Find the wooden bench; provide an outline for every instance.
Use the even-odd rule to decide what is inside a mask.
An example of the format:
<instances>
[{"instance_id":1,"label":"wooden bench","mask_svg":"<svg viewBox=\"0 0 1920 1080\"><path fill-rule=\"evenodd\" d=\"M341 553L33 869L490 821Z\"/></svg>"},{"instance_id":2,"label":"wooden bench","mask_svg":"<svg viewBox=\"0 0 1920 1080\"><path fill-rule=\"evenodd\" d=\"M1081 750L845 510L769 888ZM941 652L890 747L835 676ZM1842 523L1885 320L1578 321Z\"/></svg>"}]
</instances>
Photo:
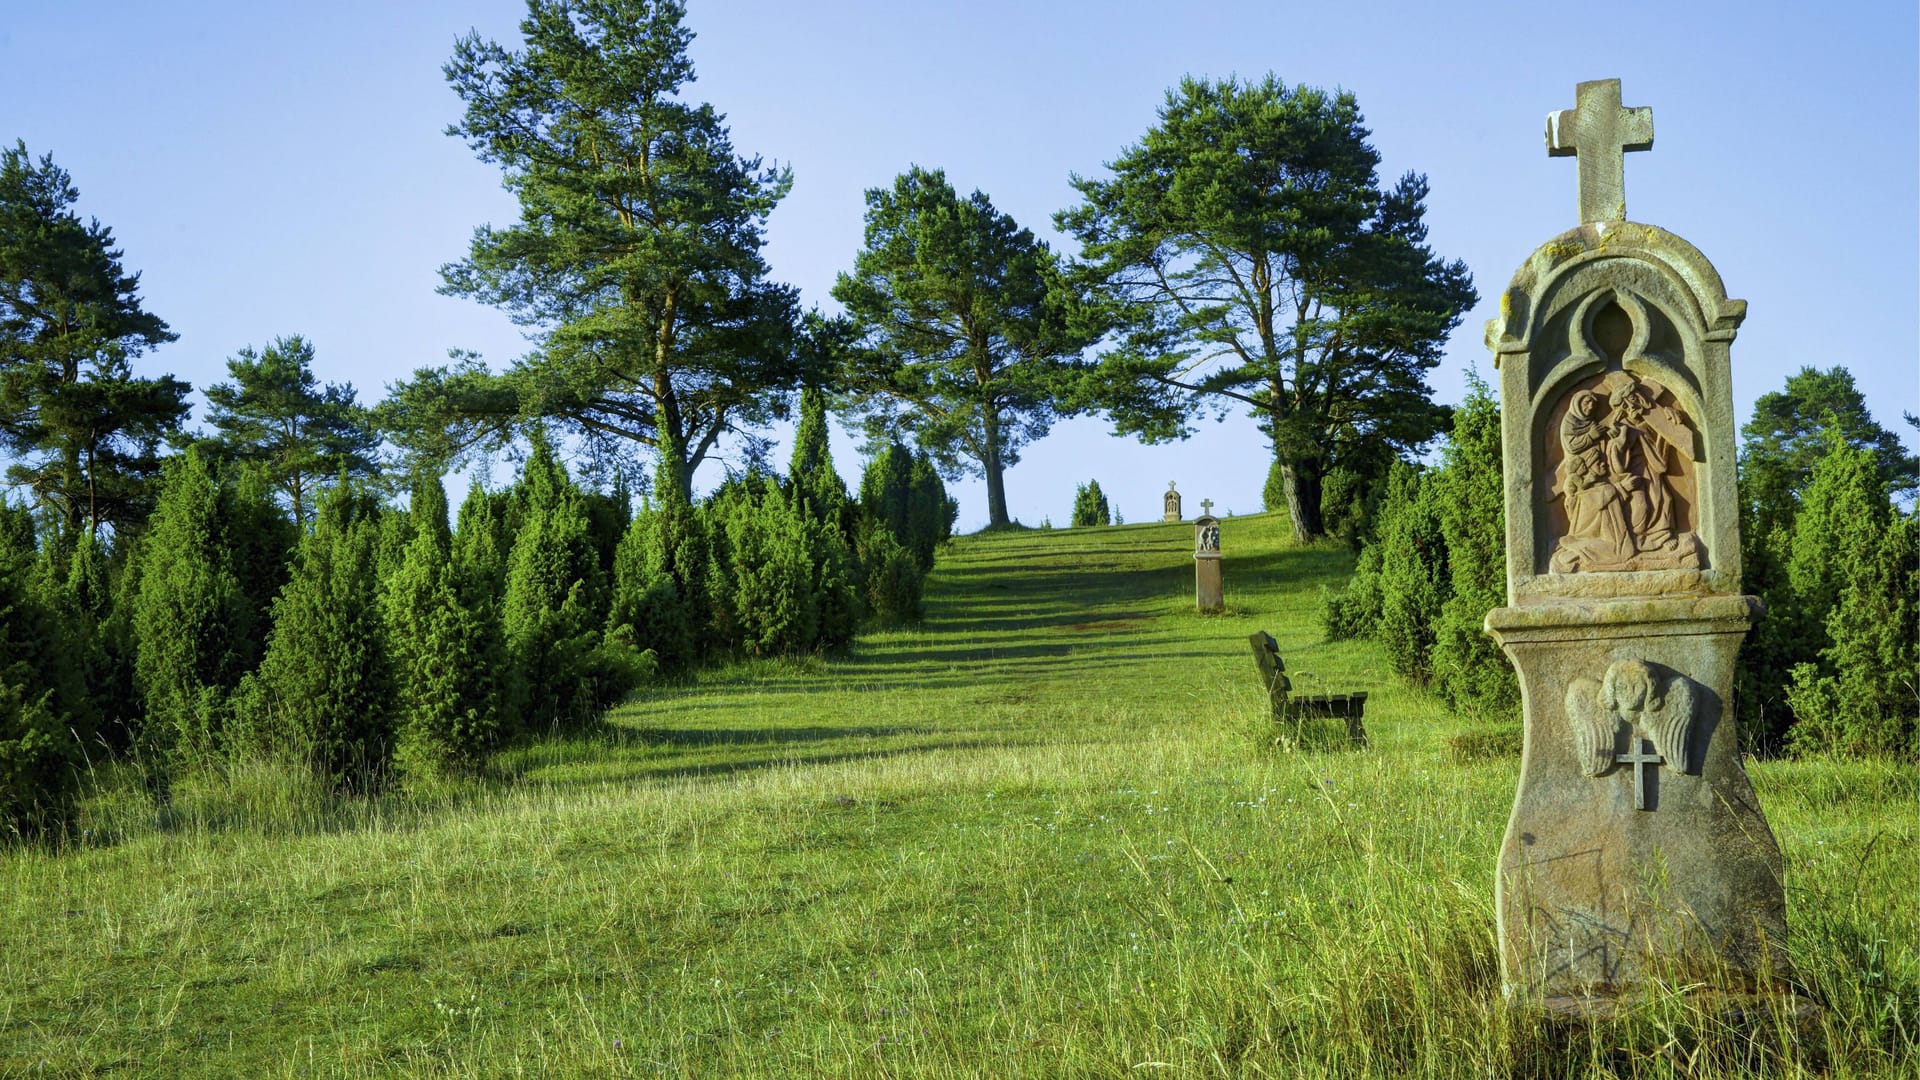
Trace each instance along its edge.
<instances>
[{"instance_id":1,"label":"wooden bench","mask_svg":"<svg viewBox=\"0 0 1920 1080\"><path fill-rule=\"evenodd\" d=\"M1329 694L1295 694L1273 637L1265 631L1256 631L1249 639L1263 683L1269 694L1272 720L1300 729L1304 721L1343 721L1347 739L1354 746L1365 747L1368 741L1364 726L1364 709L1368 692Z\"/></svg>"}]
</instances>

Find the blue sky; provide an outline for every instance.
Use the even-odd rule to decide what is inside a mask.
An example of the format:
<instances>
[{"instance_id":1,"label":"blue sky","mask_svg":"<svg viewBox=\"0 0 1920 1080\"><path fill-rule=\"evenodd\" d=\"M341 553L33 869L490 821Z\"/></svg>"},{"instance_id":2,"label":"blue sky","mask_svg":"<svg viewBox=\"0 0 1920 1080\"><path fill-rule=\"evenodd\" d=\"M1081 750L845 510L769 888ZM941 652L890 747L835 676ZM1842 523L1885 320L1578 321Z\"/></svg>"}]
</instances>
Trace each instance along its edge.
<instances>
[{"instance_id":1,"label":"blue sky","mask_svg":"<svg viewBox=\"0 0 1920 1080\"><path fill-rule=\"evenodd\" d=\"M689 93L727 114L737 149L793 166L796 187L770 220L768 262L810 304L833 307L827 291L861 244L863 193L914 164L940 168L1058 246L1050 217L1074 200L1069 174L1094 174L1149 128L1166 90L1184 76L1264 76L1355 92L1390 179L1409 169L1428 174L1430 241L1439 254L1467 262L1483 300L1457 331L1433 383L1443 401L1460 398L1468 369L1491 373L1481 331L1510 275L1532 249L1575 223L1574 161L1545 156L1544 114L1571 106L1577 81L1620 77L1626 105L1654 107L1656 146L1627 158L1627 214L1685 236L1712 260L1750 313L1732 352L1737 415L1803 365L1847 365L1888 427L1920 405L1920 30L1911 0L1872 0L1828 8L1772 3L1459 4L1371 3L815 3L689 0L698 80ZM182 336L144 361L201 385L224 378L224 361L244 346L299 332L317 344L319 374L377 401L388 383L460 346L503 366L527 346L501 314L436 292L439 265L462 256L474 226L515 215L496 172L443 132L460 110L439 69L467 30L517 44L518 0L260 4L6 0L0 7L0 138L53 154L81 190L80 210L111 226L149 306ZM1011 513L1029 524L1067 519L1075 484L1096 478L1129 521L1154 517L1167 480L1224 511L1256 512L1270 456L1250 417L1234 415L1182 443L1145 447L1091 418L1061 424L1007 476ZM984 486L960 483L963 529L985 523ZM853 441L835 440L841 472L856 475Z\"/></svg>"}]
</instances>

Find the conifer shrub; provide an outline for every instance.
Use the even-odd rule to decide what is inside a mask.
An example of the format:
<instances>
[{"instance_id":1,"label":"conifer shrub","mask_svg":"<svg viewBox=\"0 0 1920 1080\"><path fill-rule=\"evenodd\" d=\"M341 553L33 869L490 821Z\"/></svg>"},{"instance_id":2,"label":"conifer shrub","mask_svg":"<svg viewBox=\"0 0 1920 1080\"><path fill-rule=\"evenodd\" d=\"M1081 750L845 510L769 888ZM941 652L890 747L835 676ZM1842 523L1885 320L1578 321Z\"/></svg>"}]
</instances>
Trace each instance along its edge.
<instances>
[{"instance_id":1,"label":"conifer shrub","mask_svg":"<svg viewBox=\"0 0 1920 1080\"><path fill-rule=\"evenodd\" d=\"M1453 428L1444 450L1442 467L1432 477L1446 557L1447 586L1434 627L1431 663L1435 688L1454 709L1470 716L1518 721L1520 702L1517 678L1506 656L1483 629L1487 612L1505 603L1505 539L1500 418L1498 404L1482 381L1471 377L1468 397L1453 413Z\"/></svg>"},{"instance_id":2,"label":"conifer shrub","mask_svg":"<svg viewBox=\"0 0 1920 1080\"><path fill-rule=\"evenodd\" d=\"M386 588L386 627L395 681L394 764L407 782L420 782L473 770L499 735L501 698L496 632L490 633L484 617L462 601L451 556L451 537L446 530L444 498L439 505L439 528L435 528L432 500L415 498L411 510L419 520L400 567Z\"/></svg>"},{"instance_id":3,"label":"conifer shrub","mask_svg":"<svg viewBox=\"0 0 1920 1080\"><path fill-rule=\"evenodd\" d=\"M521 731L540 731L555 726L574 726L593 718L594 708L588 669L604 623L599 564L583 499L544 437L537 434L520 482L524 516L509 556L501 620L511 666L510 709Z\"/></svg>"},{"instance_id":4,"label":"conifer shrub","mask_svg":"<svg viewBox=\"0 0 1920 1080\"><path fill-rule=\"evenodd\" d=\"M616 552L608 628L609 633L622 633L637 649L651 652L661 670L680 670L694 663L704 654L705 639L710 632L708 595L710 554L705 525L698 510L669 492L659 506L646 506L632 520Z\"/></svg>"},{"instance_id":5,"label":"conifer shrub","mask_svg":"<svg viewBox=\"0 0 1920 1080\"><path fill-rule=\"evenodd\" d=\"M29 836L57 827L69 810L83 756L85 689L75 666L73 645L35 549L31 517L25 509L0 503L0 831Z\"/></svg>"},{"instance_id":6,"label":"conifer shrub","mask_svg":"<svg viewBox=\"0 0 1920 1080\"><path fill-rule=\"evenodd\" d=\"M308 763L333 790L363 790L381 779L391 756L397 692L381 602L376 553L384 533L380 514L370 512L355 482L344 479L327 492L312 532L301 540L290 579L273 607L273 628L257 678L250 680L233 703L236 723L246 734L235 749L254 757L288 757Z\"/></svg>"},{"instance_id":7,"label":"conifer shrub","mask_svg":"<svg viewBox=\"0 0 1920 1080\"><path fill-rule=\"evenodd\" d=\"M1111 514L1108 502L1096 479L1077 488L1071 516L1072 528L1111 525Z\"/></svg>"},{"instance_id":8,"label":"conifer shrub","mask_svg":"<svg viewBox=\"0 0 1920 1080\"><path fill-rule=\"evenodd\" d=\"M1382 548L1378 543L1369 543L1357 554L1354 572L1342 588L1321 587L1318 616L1328 641L1371 638L1376 632L1381 620L1383 599L1381 578Z\"/></svg>"},{"instance_id":9,"label":"conifer shrub","mask_svg":"<svg viewBox=\"0 0 1920 1080\"><path fill-rule=\"evenodd\" d=\"M732 617L736 620L739 644L751 656L797 655L813 651L820 643L820 599L815 590L813 536L794 505L775 490L764 488L742 500L730 500L726 509L727 556L732 587Z\"/></svg>"},{"instance_id":10,"label":"conifer shrub","mask_svg":"<svg viewBox=\"0 0 1920 1080\"><path fill-rule=\"evenodd\" d=\"M1427 685L1432 677L1432 650L1436 637L1436 626L1450 590L1445 539L1439 512L1439 487L1431 475L1401 464L1389 476L1388 491L1380 516L1380 617L1374 632L1394 671L1417 685Z\"/></svg>"},{"instance_id":11,"label":"conifer shrub","mask_svg":"<svg viewBox=\"0 0 1920 1080\"><path fill-rule=\"evenodd\" d=\"M915 555L891 533L875 526L862 537L861 559L866 571L866 604L873 620L882 624L917 622L923 617L923 596L925 576Z\"/></svg>"},{"instance_id":12,"label":"conifer shrub","mask_svg":"<svg viewBox=\"0 0 1920 1080\"><path fill-rule=\"evenodd\" d=\"M1800 637L1817 639L1820 648L1794 665L1785 694L1794 719L1787 741L1795 752L1912 753L1916 747L1916 672L1920 659L1915 642L1917 561L1915 521L1893 509L1871 450L1851 448L1835 433L1825 456L1814 468L1795 519L1788 578L1802 624Z\"/></svg>"},{"instance_id":13,"label":"conifer shrub","mask_svg":"<svg viewBox=\"0 0 1920 1080\"><path fill-rule=\"evenodd\" d=\"M142 549L138 591L132 611L136 679L143 707L136 743L144 755L174 750L189 760L210 760L220 749L227 712L225 696L238 684L256 645L245 640L254 620L236 570L232 542L214 478L196 449L169 458L161 491Z\"/></svg>"},{"instance_id":14,"label":"conifer shrub","mask_svg":"<svg viewBox=\"0 0 1920 1080\"><path fill-rule=\"evenodd\" d=\"M951 539L959 514L958 501L948 495L931 457L922 452L913 455L909 479L909 534L902 538L916 554L924 571L932 568L936 548Z\"/></svg>"}]
</instances>

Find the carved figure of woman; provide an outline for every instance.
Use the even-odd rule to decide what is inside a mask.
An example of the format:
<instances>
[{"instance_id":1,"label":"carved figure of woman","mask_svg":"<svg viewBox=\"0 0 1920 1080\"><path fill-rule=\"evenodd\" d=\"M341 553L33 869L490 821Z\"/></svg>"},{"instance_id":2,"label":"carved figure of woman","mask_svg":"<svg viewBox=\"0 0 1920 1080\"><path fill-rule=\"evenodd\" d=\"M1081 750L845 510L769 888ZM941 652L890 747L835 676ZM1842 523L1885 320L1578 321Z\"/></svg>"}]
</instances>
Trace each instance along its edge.
<instances>
[{"instance_id":1,"label":"carved figure of woman","mask_svg":"<svg viewBox=\"0 0 1920 1080\"><path fill-rule=\"evenodd\" d=\"M1556 573L1619 568L1634 557L1636 550L1628 519L1629 487L1622 486L1612 465L1618 435L1603 422L1601 398L1590 390L1576 392L1559 430L1564 453L1552 492L1562 498L1569 529L1552 556L1551 569Z\"/></svg>"}]
</instances>

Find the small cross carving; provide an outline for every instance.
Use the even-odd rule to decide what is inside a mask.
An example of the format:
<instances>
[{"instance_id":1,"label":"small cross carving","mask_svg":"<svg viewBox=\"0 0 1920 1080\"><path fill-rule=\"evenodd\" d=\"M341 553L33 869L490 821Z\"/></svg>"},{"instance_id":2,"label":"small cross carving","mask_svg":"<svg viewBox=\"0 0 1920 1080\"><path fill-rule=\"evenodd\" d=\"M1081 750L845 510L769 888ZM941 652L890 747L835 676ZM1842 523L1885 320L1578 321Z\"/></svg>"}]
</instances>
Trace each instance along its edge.
<instances>
[{"instance_id":1,"label":"small cross carving","mask_svg":"<svg viewBox=\"0 0 1920 1080\"><path fill-rule=\"evenodd\" d=\"M1634 804L1636 810L1647 810L1645 779L1648 765L1659 765L1664 763L1663 757L1653 751L1649 741L1636 736L1630 739L1630 744L1645 744L1644 748L1634 749L1625 754L1617 754L1614 759L1616 763L1633 765L1634 769Z\"/></svg>"},{"instance_id":2,"label":"small cross carving","mask_svg":"<svg viewBox=\"0 0 1920 1080\"><path fill-rule=\"evenodd\" d=\"M1624 220L1624 152L1650 150L1654 139L1651 107L1622 107L1619 79L1579 82L1576 92L1576 107L1548 114L1546 140L1550 157L1578 156L1578 198L1581 223Z\"/></svg>"},{"instance_id":3,"label":"small cross carving","mask_svg":"<svg viewBox=\"0 0 1920 1080\"><path fill-rule=\"evenodd\" d=\"M1204 514L1211 516L1211 511L1212 501L1209 499L1203 499L1201 502L1201 506Z\"/></svg>"}]
</instances>

